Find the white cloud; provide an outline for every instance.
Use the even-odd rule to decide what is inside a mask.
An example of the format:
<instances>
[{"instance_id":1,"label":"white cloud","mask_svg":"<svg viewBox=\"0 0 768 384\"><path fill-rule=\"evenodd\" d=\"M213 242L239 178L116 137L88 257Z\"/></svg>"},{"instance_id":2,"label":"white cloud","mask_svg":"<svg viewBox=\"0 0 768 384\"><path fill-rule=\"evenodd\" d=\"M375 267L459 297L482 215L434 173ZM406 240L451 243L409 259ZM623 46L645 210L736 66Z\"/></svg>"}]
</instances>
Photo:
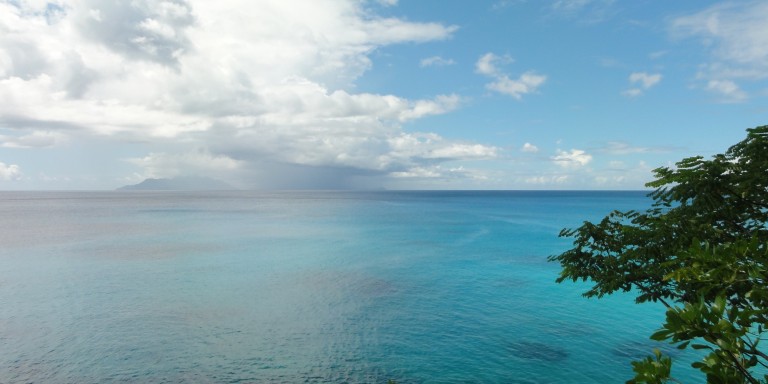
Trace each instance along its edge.
<instances>
[{"instance_id":1,"label":"white cloud","mask_svg":"<svg viewBox=\"0 0 768 384\"><path fill-rule=\"evenodd\" d=\"M424 163L436 160L450 161L464 159L488 159L496 157L498 152L498 148L477 144L452 143L435 134L403 134L387 139L388 150L378 159L378 163L375 167L382 169L388 169L399 166L420 167Z\"/></svg>"},{"instance_id":2,"label":"white cloud","mask_svg":"<svg viewBox=\"0 0 768 384\"><path fill-rule=\"evenodd\" d=\"M456 26L446 27L437 23L409 23L393 18L369 21L364 25L364 29L367 33L368 42L374 44L383 45L407 42L423 42L446 39L459 28Z\"/></svg>"},{"instance_id":3,"label":"white cloud","mask_svg":"<svg viewBox=\"0 0 768 384\"><path fill-rule=\"evenodd\" d=\"M631 88L623 92L622 94L629 97L635 97L643 94L645 90L647 90L654 86L660 82L662 78L662 74L651 74L643 72L635 72L630 74L629 79L630 84L640 86L635 88Z\"/></svg>"},{"instance_id":4,"label":"white cloud","mask_svg":"<svg viewBox=\"0 0 768 384\"><path fill-rule=\"evenodd\" d=\"M477 73L490 76L494 76L497 75L498 71L494 63L502 59L496 55L492 53L487 53L480 57L476 63L475 68Z\"/></svg>"},{"instance_id":5,"label":"white cloud","mask_svg":"<svg viewBox=\"0 0 768 384\"><path fill-rule=\"evenodd\" d=\"M714 92L722 96L722 101L727 102L739 102L747 99L747 95L735 82L728 80L709 80L706 86L707 90Z\"/></svg>"},{"instance_id":6,"label":"white cloud","mask_svg":"<svg viewBox=\"0 0 768 384\"><path fill-rule=\"evenodd\" d=\"M566 151L559 150L556 155L551 157L551 160L556 164L562 167L567 168L578 168L586 165L591 162L592 156L583 150L576 149L572 149L570 152Z\"/></svg>"},{"instance_id":7,"label":"white cloud","mask_svg":"<svg viewBox=\"0 0 768 384\"><path fill-rule=\"evenodd\" d=\"M445 169L439 165L434 166L425 166L415 167L405 171L390 172L389 176L400 179L427 179L438 180L461 179L478 180L483 181L488 180L488 177L482 172L470 169L465 169L463 166Z\"/></svg>"},{"instance_id":8,"label":"white cloud","mask_svg":"<svg viewBox=\"0 0 768 384\"><path fill-rule=\"evenodd\" d=\"M455 64L455 61L451 59L446 59L439 56L433 56L431 57L422 59L420 62L420 67L439 66L446 66Z\"/></svg>"},{"instance_id":9,"label":"white cloud","mask_svg":"<svg viewBox=\"0 0 768 384\"><path fill-rule=\"evenodd\" d=\"M523 152L530 153L537 153L539 150L540 149L536 146L530 143L526 142L522 147L521 149Z\"/></svg>"},{"instance_id":10,"label":"white cloud","mask_svg":"<svg viewBox=\"0 0 768 384\"><path fill-rule=\"evenodd\" d=\"M700 37L716 59L735 64L759 66L763 69L768 69L768 24L764 23L768 15L768 3L761 1L744 1L717 4L697 13L677 18L672 21L673 32L681 36ZM762 76L768 76L767 72Z\"/></svg>"},{"instance_id":11,"label":"white cloud","mask_svg":"<svg viewBox=\"0 0 768 384\"><path fill-rule=\"evenodd\" d=\"M525 171L518 175L510 174L507 178L514 178L520 183L529 184L537 188L550 188L557 189L561 188L578 189L584 188L591 189L641 189L648 180L652 180L651 168L643 161L629 163L617 160L610 160L605 164L597 163L593 164L591 156L579 150L558 151L558 155L550 159L558 165L548 171Z\"/></svg>"},{"instance_id":12,"label":"white cloud","mask_svg":"<svg viewBox=\"0 0 768 384\"><path fill-rule=\"evenodd\" d=\"M514 59L510 55L499 56L493 53L489 52L480 57L476 63L475 70L477 73L489 76L500 76L504 75L502 74L497 67L497 63L503 65L514 63Z\"/></svg>"},{"instance_id":13,"label":"white cloud","mask_svg":"<svg viewBox=\"0 0 768 384\"><path fill-rule=\"evenodd\" d=\"M437 159L483 159L496 157L497 152L496 148L478 144L465 144L455 143L447 146L442 146L426 154L424 158Z\"/></svg>"},{"instance_id":14,"label":"white cloud","mask_svg":"<svg viewBox=\"0 0 768 384\"><path fill-rule=\"evenodd\" d=\"M150 154L130 160L148 176L156 177L198 172L243 174L273 162L302 167L346 168L383 174L433 167L443 161L494 157L496 148L479 144L458 142L423 133L403 133L402 123L452 111L461 105L461 97L449 94L422 99L408 99L393 95L354 92L354 81L372 66L370 54L384 45L440 41L451 37L458 27L443 24L378 17L365 7L367 3L354 0L259 1L257 5L245 0L208 1L196 0L105 2L94 0L60 0L47 14L44 2L0 2L0 109L0 125L14 133L0 131L0 146L29 148L59 145L69 137L94 135L106 140L152 143ZM411 134L420 138L405 148L396 144ZM428 65L448 64L452 61L438 57L425 60ZM396 5L397 1L383 0L382 5Z\"/></svg>"},{"instance_id":15,"label":"white cloud","mask_svg":"<svg viewBox=\"0 0 768 384\"><path fill-rule=\"evenodd\" d=\"M443 176L443 174L438 167L431 168L419 167L415 167L405 171L390 172L390 176L398 178L439 178Z\"/></svg>"},{"instance_id":16,"label":"white cloud","mask_svg":"<svg viewBox=\"0 0 768 384\"><path fill-rule=\"evenodd\" d=\"M519 100L526 94L535 92L546 80L546 76L537 74L533 71L529 71L524 73L516 79L512 79L506 74L502 72L497 68L496 63L509 63L514 62L512 58L508 56L500 57L492 53L487 53L479 58L475 65L475 69L477 73L494 78L491 83L486 84L487 89L511 96Z\"/></svg>"},{"instance_id":17,"label":"white cloud","mask_svg":"<svg viewBox=\"0 0 768 384\"><path fill-rule=\"evenodd\" d=\"M648 89L660 82L662 78L662 74L651 74L643 72L637 72L630 74L629 79L631 84L639 83L643 89Z\"/></svg>"},{"instance_id":18,"label":"white cloud","mask_svg":"<svg viewBox=\"0 0 768 384\"><path fill-rule=\"evenodd\" d=\"M18 165L14 164L7 165L0 161L0 180L8 181L17 180L21 178L22 174Z\"/></svg>"},{"instance_id":19,"label":"white cloud","mask_svg":"<svg viewBox=\"0 0 768 384\"><path fill-rule=\"evenodd\" d=\"M516 99L520 100L523 95L534 92L546 81L546 76L541 75L531 72L526 72L516 79L511 79L505 75L499 77L493 82L486 85L486 88L514 97Z\"/></svg>"},{"instance_id":20,"label":"white cloud","mask_svg":"<svg viewBox=\"0 0 768 384\"><path fill-rule=\"evenodd\" d=\"M749 96L742 90L734 88L734 80L749 81L759 81L768 78L768 5L766 1L742 1L716 4L696 13L676 18L671 23L671 31L676 37L697 38L708 51L711 59L702 65L698 77L706 83L703 88L724 94L723 101L730 102L744 100Z\"/></svg>"},{"instance_id":21,"label":"white cloud","mask_svg":"<svg viewBox=\"0 0 768 384\"><path fill-rule=\"evenodd\" d=\"M448 112L457 108L461 101L461 98L457 95L439 95L433 100L420 100L406 104L408 105L399 114L399 121L405 121L415 119L430 115L442 114Z\"/></svg>"}]
</instances>

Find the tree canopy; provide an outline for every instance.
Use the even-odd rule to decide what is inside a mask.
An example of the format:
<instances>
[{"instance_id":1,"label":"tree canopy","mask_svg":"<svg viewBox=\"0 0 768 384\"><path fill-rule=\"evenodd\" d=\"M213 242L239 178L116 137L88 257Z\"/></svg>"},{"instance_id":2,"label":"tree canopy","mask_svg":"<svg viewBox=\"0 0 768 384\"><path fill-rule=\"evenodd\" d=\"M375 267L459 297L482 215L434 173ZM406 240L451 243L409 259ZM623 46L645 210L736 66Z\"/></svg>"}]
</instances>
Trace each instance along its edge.
<instances>
[{"instance_id":1,"label":"tree canopy","mask_svg":"<svg viewBox=\"0 0 768 384\"><path fill-rule=\"evenodd\" d=\"M768 357L762 343L768 323L768 125L747 129L747 138L707 160L700 156L683 159L674 166L654 169L655 180L646 185L656 189L649 195L654 201L647 211L614 211L597 223L585 222L579 228L562 230L560 236L573 238L573 248L550 258L563 266L557 281L589 281L592 287L583 294L587 297L600 297L619 291L635 293L637 302L662 302L667 309L666 318L659 331L651 335L652 339L674 343L680 350L688 347L705 351L706 356L693 364L711 383L768 383ZM661 383L675 380L671 375L672 359L655 350L654 355L632 363L636 374L631 383Z\"/></svg>"}]
</instances>

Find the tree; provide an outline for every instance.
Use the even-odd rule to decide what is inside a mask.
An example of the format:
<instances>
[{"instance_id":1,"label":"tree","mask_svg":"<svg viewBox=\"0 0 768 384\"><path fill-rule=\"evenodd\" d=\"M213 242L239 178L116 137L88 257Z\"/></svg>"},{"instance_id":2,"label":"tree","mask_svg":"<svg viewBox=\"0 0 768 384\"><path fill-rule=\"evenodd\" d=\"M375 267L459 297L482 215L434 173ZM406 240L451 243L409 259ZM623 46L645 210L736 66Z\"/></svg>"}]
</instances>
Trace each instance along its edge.
<instances>
[{"instance_id":1,"label":"tree","mask_svg":"<svg viewBox=\"0 0 768 384\"><path fill-rule=\"evenodd\" d=\"M557 281L588 281L593 285L583 295L597 298L619 291L636 293L636 302L661 302L666 308L666 320L651 339L671 342L681 349L688 347L705 351L707 356L691 365L704 373L709 383L768 383L768 376L756 373L768 367L768 357L761 343L768 327L768 125L747 130L747 138L708 160L700 156L685 159L677 163L675 168L662 167L654 170L655 180L646 185L656 189L648 195L654 200L651 208L645 211L612 212L598 223L585 222L579 228L562 230L559 236L573 238L573 248L548 259L561 263L562 269ZM671 375L672 359L655 350L654 355L632 363L636 376L629 383L659 383L676 381Z\"/></svg>"}]
</instances>

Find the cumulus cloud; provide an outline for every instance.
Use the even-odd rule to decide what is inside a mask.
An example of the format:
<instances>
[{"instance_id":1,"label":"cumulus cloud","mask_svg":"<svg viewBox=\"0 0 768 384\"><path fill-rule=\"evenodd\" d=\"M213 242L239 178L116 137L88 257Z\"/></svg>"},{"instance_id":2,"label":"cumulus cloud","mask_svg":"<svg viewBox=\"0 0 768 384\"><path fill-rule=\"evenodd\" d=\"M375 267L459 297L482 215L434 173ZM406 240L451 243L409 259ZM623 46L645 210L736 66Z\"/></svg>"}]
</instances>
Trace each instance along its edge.
<instances>
[{"instance_id":1,"label":"cumulus cloud","mask_svg":"<svg viewBox=\"0 0 768 384\"><path fill-rule=\"evenodd\" d=\"M478 59L475 66L476 72L480 74L491 76L495 76L499 74L499 71L496 66L496 63L501 62L499 63L505 64L513 62L512 58L508 56L504 56L502 57L498 56L493 53L486 53Z\"/></svg>"},{"instance_id":2,"label":"cumulus cloud","mask_svg":"<svg viewBox=\"0 0 768 384\"><path fill-rule=\"evenodd\" d=\"M420 61L420 67L441 66L446 66L455 64L455 61L451 59L446 59L439 56L434 56L425 58Z\"/></svg>"},{"instance_id":3,"label":"cumulus cloud","mask_svg":"<svg viewBox=\"0 0 768 384\"><path fill-rule=\"evenodd\" d=\"M523 152L530 153L537 153L539 150L540 149L536 146L530 143L526 142L522 147L521 149Z\"/></svg>"},{"instance_id":4,"label":"cumulus cloud","mask_svg":"<svg viewBox=\"0 0 768 384\"><path fill-rule=\"evenodd\" d=\"M584 150L574 149L570 150L572 151L567 151L559 150L556 155L551 157L551 160L556 164L562 167L567 168L577 168L582 167L590 163L592 159L592 155L588 154Z\"/></svg>"},{"instance_id":5,"label":"cumulus cloud","mask_svg":"<svg viewBox=\"0 0 768 384\"><path fill-rule=\"evenodd\" d=\"M756 81L768 78L768 25L765 21L768 17L768 3L763 1L723 2L698 12L673 19L671 23L671 30L674 35L681 38L698 38L710 54L710 60L702 65L698 77L704 81L706 89L722 94L724 101L731 102L746 99L748 95L737 87L735 81Z\"/></svg>"},{"instance_id":6,"label":"cumulus cloud","mask_svg":"<svg viewBox=\"0 0 768 384\"><path fill-rule=\"evenodd\" d=\"M486 85L487 89L511 96L516 99L520 100L526 94L536 92L539 87L546 81L546 76L530 71L524 73L515 79L510 78L508 74L504 73L497 68L498 63L504 64L513 62L512 58L508 56L501 57L491 53L487 53L479 58L475 66L476 72L493 78L494 80Z\"/></svg>"},{"instance_id":7,"label":"cumulus cloud","mask_svg":"<svg viewBox=\"0 0 768 384\"><path fill-rule=\"evenodd\" d=\"M452 111L461 105L461 97L451 94L412 100L395 95L354 92L354 81L372 66L370 55L380 47L393 44L434 42L450 38L458 27L430 22L414 22L392 17L379 17L365 8L367 3L354 0L307 0L300 3L271 0L255 3L243 0L212 1L194 0L133 1L59 0L54 3L32 2L0 2L0 146L31 149L59 145L72 136L97 136L105 140L153 143L148 155L127 160L149 177L167 177L185 173L257 174L264 166L302 173L308 167L315 171L327 167L327 174L365 172L384 175L420 169L433 169L442 162L490 158L498 151L494 146L453 141L427 133L404 133L402 123ZM521 80L528 89L507 85L518 97L538 86L536 79ZM452 62L437 56L424 60L424 65L444 65ZM397 5L395 0L381 0L381 5Z\"/></svg>"},{"instance_id":8,"label":"cumulus cloud","mask_svg":"<svg viewBox=\"0 0 768 384\"><path fill-rule=\"evenodd\" d=\"M511 96L516 99L521 100L523 95L534 92L546 81L546 76L541 75L531 72L526 72L516 79L511 79L505 75L499 77L493 82L486 85L488 89Z\"/></svg>"},{"instance_id":9,"label":"cumulus cloud","mask_svg":"<svg viewBox=\"0 0 768 384\"><path fill-rule=\"evenodd\" d=\"M630 74L629 79L630 84L636 86L635 88L631 88L623 92L624 96L634 97L638 96L642 94L647 90L654 86L660 82L662 78L662 74L651 74L643 72L636 72Z\"/></svg>"},{"instance_id":10,"label":"cumulus cloud","mask_svg":"<svg viewBox=\"0 0 768 384\"><path fill-rule=\"evenodd\" d=\"M14 164L7 165L0 161L0 180L8 181L17 180L21 178L22 174L18 165Z\"/></svg>"}]
</instances>

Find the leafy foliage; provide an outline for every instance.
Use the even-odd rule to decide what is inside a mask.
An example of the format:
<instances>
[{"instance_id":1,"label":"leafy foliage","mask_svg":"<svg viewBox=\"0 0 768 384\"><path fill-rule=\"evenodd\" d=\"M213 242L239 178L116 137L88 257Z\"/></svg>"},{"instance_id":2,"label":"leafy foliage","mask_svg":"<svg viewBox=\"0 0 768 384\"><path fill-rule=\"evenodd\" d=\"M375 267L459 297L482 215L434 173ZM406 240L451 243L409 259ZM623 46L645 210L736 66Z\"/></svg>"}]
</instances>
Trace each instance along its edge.
<instances>
[{"instance_id":1,"label":"leafy foliage","mask_svg":"<svg viewBox=\"0 0 768 384\"><path fill-rule=\"evenodd\" d=\"M636 377L632 380L628 383L654 383L652 384L662 383L670 378L672 359L663 355L658 349L654 349L654 357L647 357L640 361L632 362L633 369L636 373Z\"/></svg>"},{"instance_id":2,"label":"leafy foliage","mask_svg":"<svg viewBox=\"0 0 768 384\"><path fill-rule=\"evenodd\" d=\"M757 370L768 368L768 358L761 344L768 326L768 125L747 130L747 138L707 161L701 156L683 159L673 168L664 167L654 170L656 179L646 185L656 189L649 196L655 201L648 211L613 212L598 223L584 222L581 227L561 231L560 236L574 238L573 248L549 259L561 263L562 271L556 282L583 280L594 284L583 294L587 297L600 297L619 291L637 293L636 302L661 302L667 307L666 320L659 331L650 337L656 340L667 340L682 349L689 347L709 351L708 356L692 365L705 374L709 383L768 383L768 375L757 377ZM672 360L655 350L655 356L633 363L636 375L631 383L661 383L671 381Z\"/></svg>"}]
</instances>

